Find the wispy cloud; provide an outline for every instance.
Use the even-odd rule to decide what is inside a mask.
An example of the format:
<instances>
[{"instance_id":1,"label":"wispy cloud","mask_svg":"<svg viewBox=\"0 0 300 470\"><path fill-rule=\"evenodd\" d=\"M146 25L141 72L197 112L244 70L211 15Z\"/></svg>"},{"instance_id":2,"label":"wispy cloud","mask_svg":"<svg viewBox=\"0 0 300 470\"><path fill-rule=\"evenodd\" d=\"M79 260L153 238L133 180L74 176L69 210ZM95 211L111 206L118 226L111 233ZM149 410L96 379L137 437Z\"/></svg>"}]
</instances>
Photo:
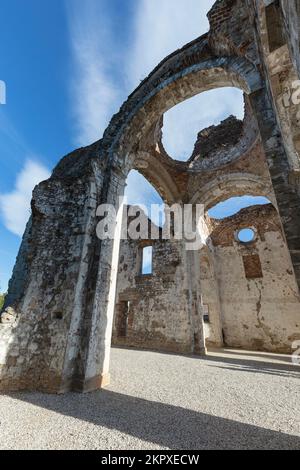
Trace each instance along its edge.
<instances>
[{"instance_id":1,"label":"wispy cloud","mask_svg":"<svg viewBox=\"0 0 300 470\"><path fill-rule=\"evenodd\" d=\"M182 46L206 32L210 28L206 15L216 0L139 0L138 6L134 22L134 43L131 52L129 53L130 57L128 68L130 81L132 87L138 86L139 81L145 78L158 63L166 56Z\"/></svg>"},{"instance_id":2,"label":"wispy cloud","mask_svg":"<svg viewBox=\"0 0 300 470\"><path fill-rule=\"evenodd\" d=\"M130 55L129 66L129 80L132 87L138 85L139 81L147 76L156 65L166 56L190 41L208 31L209 27L207 13L214 4L216 0L207 0L199 2L198 0L144 0L139 3L135 21L135 41ZM236 89L228 88L214 90L201 94L180 104L164 115L163 141L166 149L173 158L185 161L192 153L198 132L202 129L213 124L217 124L228 115L233 114L242 119L243 114L243 101L242 92Z\"/></svg>"},{"instance_id":3,"label":"wispy cloud","mask_svg":"<svg viewBox=\"0 0 300 470\"><path fill-rule=\"evenodd\" d=\"M1 150L1 154L6 156L1 161L1 169L5 175L9 174L15 166L19 166L23 160L23 155L30 155L32 152L26 141L23 136L16 127L13 121L10 117L7 111L7 107L0 108L0 132ZM1 193L1 187L0 190Z\"/></svg>"},{"instance_id":4,"label":"wispy cloud","mask_svg":"<svg viewBox=\"0 0 300 470\"><path fill-rule=\"evenodd\" d=\"M0 195L0 211L3 223L7 229L18 236L22 236L28 219L30 214L30 204L33 188L40 182L49 178L50 174L49 170L42 165L32 160L27 160L24 167L17 176L14 189L9 193Z\"/></svg>"},{"instance_id":5,"label":"wispy cloud","mask_svg":"<svg viewBox=\"0 0 300 470\"><path fill-rule=\"evenodd\" d=\"M84 2L74 0L66 3L73 61L72 72L72 110L75 123L76 145L86 145L100 138L114 112L116 112L124 99L154 67L162 59L168 54L208 30L208 23L206 14L213 4L215 0L184 0L139 0L135 15L131 21L127 17L127 23L122 26L128 29L128 33L132 38L131 47L125 49L116 39L117 35L111 20L111 10L107 11L107 1L88 0Z\"/></svg>"},{"instance_id":6,"label":"wispy cloud","mask_svg":"<svg viewBox=\"0 0 300 470\"><path fill-rule=\"evenodd\" d=\"M151 71L165 56L207 31L209 27L206 15L216 0L138 0L132 19L124 20L123 28L128 28L128 36L132 37L130 47L123 47L116 38L117 32L111 22L112 10L107 10L107 0L88 0L84 2L73 0L67 4L71 43L73 55L72 103L75 122L76 142L80 145L86 145L95 140L100 138L114 112L118 109L124 99ZM212 124L216 124L228 114L242 115L243 106L239 91L226 89L222 91L222 97L218 91L202 95L175 108L165 115L164 143L171 156L177 159L185 159L191 154L198 133L202 128ZM146 181L136 172L130 176L126 193L132 203L145 203L150 200L159 201L157 195Z\"/></svg>"},{"instance_id":7,"label":"wispy cloud","mask_svg":"<svg viewBox=\"0 0 300 470\"><path fill-rule=\"evenodd\" d=\"M111 70L118 65L113 63L116 56L113 43L109 15L105 14L104 2L95 0L75 0L71 2L67 1L66 5L70 32L71 48L73 59L71 88L72 92L72 112L75 123L75 145L85 146L97 140L101 137L111 118L120 103L121 91L117 84L117 77Z\"/></svg>"},{"instance_id":8,"label":"wispy cloud","mask_svg":"<svg viewBox=\"0 0 300 470\"><path fill-rule=\"evenodd\" d=\"M1 164L7 181L6 187L9 187L12 169L16 168L20 171L15 176L15 183L11 190L0 188L0 209L1 221L8 230L18 236L22 236L24 231L25 226L30 214L30 202L33 188L37 184L50 176L50 171L40 162L41 158L37 158L28 145L22 134L15 125L4 109L0 111L0 126L1 152L7 156ZM25 155L28 160L23 160Z\"/></svg>"}]
</instances>

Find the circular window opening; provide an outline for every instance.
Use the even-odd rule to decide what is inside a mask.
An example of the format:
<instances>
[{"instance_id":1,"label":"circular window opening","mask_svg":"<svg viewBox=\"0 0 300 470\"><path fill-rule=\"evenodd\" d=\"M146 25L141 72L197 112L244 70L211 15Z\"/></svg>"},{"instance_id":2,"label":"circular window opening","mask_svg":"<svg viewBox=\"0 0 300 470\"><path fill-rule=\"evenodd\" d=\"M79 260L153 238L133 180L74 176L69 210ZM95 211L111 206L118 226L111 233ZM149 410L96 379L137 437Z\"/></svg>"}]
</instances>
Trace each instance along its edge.
<instances>
[{"instance_id":1,"label":"circular window opening","mask_svg":"<svg viewBox=\"0 0 300 470\"><path fill-rule=\"evenodd\" d=\"M246 228L239 231L237 234L238 241L242 243L250 243L254 241L256 236L256 234L254 230L250 228Z\"/></svg>"}]
</instances>

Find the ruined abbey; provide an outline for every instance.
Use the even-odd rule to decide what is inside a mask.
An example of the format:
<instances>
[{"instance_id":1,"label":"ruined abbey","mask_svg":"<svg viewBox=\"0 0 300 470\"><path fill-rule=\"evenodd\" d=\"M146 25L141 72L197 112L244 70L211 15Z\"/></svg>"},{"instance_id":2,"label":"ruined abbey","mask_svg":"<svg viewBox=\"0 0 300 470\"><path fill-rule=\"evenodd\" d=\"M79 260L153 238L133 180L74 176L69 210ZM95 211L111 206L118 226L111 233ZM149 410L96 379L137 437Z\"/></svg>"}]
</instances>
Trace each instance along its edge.
<instances>
[{"instance_id":1,"label":"ruined abbey","mask_svg":"<svg viewBox=\"0 0 300 470\"><path fill-rule=\"evenodd\" d=\"M31 206L32 213L26 229L13 273L0 322L0 391L36 390L54 393L93 391L108 384L111 345L204 355L208 347L223 347L291 354L294 343L300 339L300 0L217 0L209 13L210 31L163 60L129 97L111 121L101 140L88 147L77 150L63 158L53 171L52 176L34 189ZM138 240L120 240L121 222L116 223L114 239L101 240L96 236L97 208L102 202L117 205L124 192L127 176L132 169L138 170L154 187L167 205L202 204L205 209L200 228L202 247L198 250L186 250L185 240L142 238ZM216 126L200 131L193 154L187 162L175 161L165 150L162 143L163 116L168 110L187 99L209 90L231 86L244 92L245 116L242 122L232 116ZM269 204L244 209L234 216L219 221L210 217L208 211L218 203L231 197L249 195L268 197ZM148 246L152 248L152 270L148 275L141 272L143 252ZM245 228L251 229L254 238L245 244L238 235Z\"/></svg>"}]
</instances>

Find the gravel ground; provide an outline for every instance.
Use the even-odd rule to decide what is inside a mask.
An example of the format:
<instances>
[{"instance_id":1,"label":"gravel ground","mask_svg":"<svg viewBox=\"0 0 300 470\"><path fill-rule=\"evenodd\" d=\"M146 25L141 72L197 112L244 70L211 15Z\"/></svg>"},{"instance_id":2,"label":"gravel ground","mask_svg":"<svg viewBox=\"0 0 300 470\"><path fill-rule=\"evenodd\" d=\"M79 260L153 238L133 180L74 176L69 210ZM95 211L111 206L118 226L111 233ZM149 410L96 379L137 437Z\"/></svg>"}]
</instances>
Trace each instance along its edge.
<instances>
[{"instance_id":1,"label":"gravel ground","mask_svg":"<svg viewBox=\"0 0 300 470\"><path fill-rule=\"evenodd\" d=\"M121 349L112 349L112 385L104 391L86 395L74 394L56 396L28 393L0 395L0 449L103 449L110 450L139 449L282 449L300 449L300 410L299 389L300 367L292 366L289 357L237 351L227 351L211 352L206 359Z\"/></svg>"}]
</instances>

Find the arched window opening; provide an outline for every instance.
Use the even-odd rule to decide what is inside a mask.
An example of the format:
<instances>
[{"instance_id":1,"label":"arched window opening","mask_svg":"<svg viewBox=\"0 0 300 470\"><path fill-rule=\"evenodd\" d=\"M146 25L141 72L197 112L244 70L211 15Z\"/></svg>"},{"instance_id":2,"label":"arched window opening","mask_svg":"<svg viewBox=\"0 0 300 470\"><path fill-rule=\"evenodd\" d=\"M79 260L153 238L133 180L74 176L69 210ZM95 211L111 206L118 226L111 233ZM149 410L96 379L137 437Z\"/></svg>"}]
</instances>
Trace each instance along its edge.
<instances>
[{"instance_id":1,"label":"arched window opening","mask_svg":"<svg viewBox=\"0 0 300 470\"><path fill-rule=\"evenodd\" d=\"M208 211L208 215L212 218L220 220L232 216L236 214L241 210L250 207L258 205L264 205L272 203L268 198L257 196L245 195L243 196L233 197L219 203L213 207Z\"/></svg>"},{"instance_id":2,"label":"arched window opening","mask_svg":"<svg viewBox=\"0 0 300 470\"><path fill-rule=\"evenodd\" d=\"M153 274L153 247L151 246L147 246L142 249L142 255L141 270L141 274L144 275L149 275Z\"/></svg>"},{"instance_id":3,"label":"arched window opening","mask_svg":"<svg viewBox=\"0 0 300 470\"><path fill-rule=\"evenodd\" d=\"M171 157L177 160L186 161L190 158L193 153L197 137L200 131L213 125L217 125L230 116L234 116L240 120L244 119L244 101L243 92L237 88L225 87L204 92L179 104L164 114L163 139L163 144L166 151Z\"/></svg>"},{"instance_id":4,"label":"arched window opening","mask_svg":"<svg viewBox=\"0 0 300 470\"><path fill-rule=\"evenodd\" d=\"M134 169L129 174L127 180L127 184L125 192L125 203L134 206L142 206L146 213L146 215L153 223L159 227L162 227L165 221L163 207L163 201L160 195L144 176Z\"/></svg>"}]
</instances>

